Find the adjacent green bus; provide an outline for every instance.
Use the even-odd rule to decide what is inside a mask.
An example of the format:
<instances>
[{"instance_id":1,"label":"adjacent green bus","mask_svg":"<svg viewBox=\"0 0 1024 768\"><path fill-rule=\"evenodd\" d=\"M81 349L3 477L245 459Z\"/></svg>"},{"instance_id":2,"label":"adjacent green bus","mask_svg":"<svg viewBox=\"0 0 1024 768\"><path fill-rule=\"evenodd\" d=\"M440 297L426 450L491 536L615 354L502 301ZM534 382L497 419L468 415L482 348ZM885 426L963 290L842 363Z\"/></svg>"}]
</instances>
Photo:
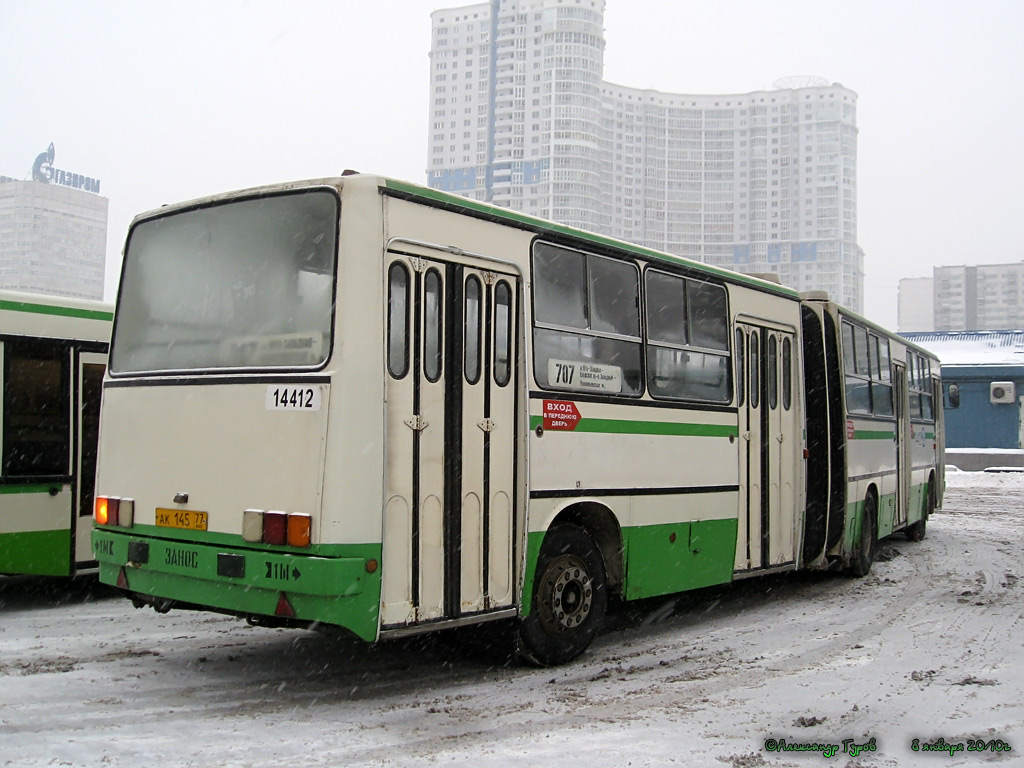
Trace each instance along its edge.
<instances>
[{"instance_id":1,"label":"adjacent green bus","mask_svg":"<svg viewBox=\"0 0 1024 768\"><path fill-rule=\"evenodd\" d=\"M0 420L0 573L63 576L97 571L90 543L101 390L114 307L100 303L0 290L0 376L3 386Z\"/></svg>"}]
</instances>

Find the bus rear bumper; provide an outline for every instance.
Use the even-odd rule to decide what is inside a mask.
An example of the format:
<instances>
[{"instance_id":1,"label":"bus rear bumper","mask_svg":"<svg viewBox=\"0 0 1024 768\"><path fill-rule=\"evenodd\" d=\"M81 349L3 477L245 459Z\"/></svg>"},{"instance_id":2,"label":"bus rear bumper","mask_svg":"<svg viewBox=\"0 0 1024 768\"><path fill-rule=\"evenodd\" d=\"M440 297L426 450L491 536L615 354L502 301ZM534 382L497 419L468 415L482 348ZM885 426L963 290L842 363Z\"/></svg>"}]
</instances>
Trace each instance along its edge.
<instances>
[{"instance_id":1,"label":"bus rear bumper","mask_svg":"<svg viewBox=\"0 0 1024 768\"><path fill-rule=\"evenodd\" d=\"M93 548L99 563L99 580L142 598L147 604L172 606L176 603L249 617L285 618L297 622L318 622L340 626L368 641L377 640L380 590L379 568L367 567L372 560L379 564L380 545L357 546L363 556L331 557L264 552L234 547L163 539L117 531L93 529ZM293 614L281 613L282 595Z\"/></svg>"}]
</instances>

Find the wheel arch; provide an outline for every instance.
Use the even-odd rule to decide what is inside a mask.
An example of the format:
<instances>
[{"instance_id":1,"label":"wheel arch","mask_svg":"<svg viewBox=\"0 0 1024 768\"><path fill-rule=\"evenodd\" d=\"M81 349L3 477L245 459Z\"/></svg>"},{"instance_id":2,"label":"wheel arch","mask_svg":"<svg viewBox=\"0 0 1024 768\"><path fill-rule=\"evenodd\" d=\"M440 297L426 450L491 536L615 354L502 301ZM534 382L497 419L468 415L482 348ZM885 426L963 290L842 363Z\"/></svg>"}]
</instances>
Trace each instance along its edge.
<instances>
[{"instance_id":1,"label":"wheel arch","mask_svg":"<svg viewBox=\"0 0 1024 768\"><path fill-rule=\"evenodd\" d=\"M624 579L624 549L621 527L615 513L603 503L592 500L577 500L557 511L545 529L545 536L554 527L561 524L573 524L583 529L594 541L603 559L608 585L612 590L621 591Z\"/></svg>"}]
</instances>

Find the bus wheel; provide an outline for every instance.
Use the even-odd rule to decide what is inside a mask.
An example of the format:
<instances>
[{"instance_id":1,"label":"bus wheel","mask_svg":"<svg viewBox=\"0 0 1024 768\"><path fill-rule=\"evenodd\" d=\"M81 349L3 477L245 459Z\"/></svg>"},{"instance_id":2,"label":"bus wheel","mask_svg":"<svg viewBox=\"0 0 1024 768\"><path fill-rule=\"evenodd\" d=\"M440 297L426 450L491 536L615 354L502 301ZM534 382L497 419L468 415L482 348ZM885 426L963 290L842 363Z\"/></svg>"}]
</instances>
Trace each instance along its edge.
<instances>
[{"instance_id":1,"label":"bus wheel","mask_svg":"<svg viewBox=\"0 0 1024 768\"><path fill-rule=\"evenodd\" d=\"M852 561L850 569L853 575L860 577L867 575L872 566L876 549L875 510L876 506L874 496L869 494L865 500L862 514L860 542Z\"/></svg>"},{"instance_id":2,"label":"bus wheel","mask_svg":"<svg viewBox=\"0 0 1024 768\"><path fill-rule=\"evenodd\" d=\"M905 536L909 541L918 542L923 540L926 535L926 525L928 519L934 511L935 507L935 501L934 486L929 482L927 493L927 507L923 517L905 529Z\"/></svg>"},{"instance_id":3,"label":"bus wheel","mask_svg":"<svg viewBox=\"0 0 1024 768\"><path fill-rule=\"evenodd\" d=\"M607 593L603 558L590 536L578 525L565 524L555 526L546 535L538 560L531 613L520 622L517 650L520 656L537 665L546 666L566 663L583 653L593 640L603 622L607 605Z\"/></svg>"}]
</instances>

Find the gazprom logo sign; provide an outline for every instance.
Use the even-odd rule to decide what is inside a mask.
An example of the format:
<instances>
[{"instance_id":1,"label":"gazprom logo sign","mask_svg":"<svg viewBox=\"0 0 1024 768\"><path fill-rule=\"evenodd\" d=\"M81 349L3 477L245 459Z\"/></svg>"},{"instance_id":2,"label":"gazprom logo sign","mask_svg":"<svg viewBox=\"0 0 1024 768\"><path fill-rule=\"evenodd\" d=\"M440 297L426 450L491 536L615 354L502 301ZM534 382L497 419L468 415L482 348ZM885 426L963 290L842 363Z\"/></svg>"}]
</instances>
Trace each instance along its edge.
<instances>
[{"instance_id":1,"label":"gazprom logo sign","mask_svg":"<svg viewBox=\"0 0 1024 768\"><path fill-rule=\"evenodd\" d=\"M99 194L100 190L100 180L52 167L55 154L54 145L51 143L46 151L38 155L33 165L32 175L33 181L60 185Z\"/></svg>"}]
</instances>

